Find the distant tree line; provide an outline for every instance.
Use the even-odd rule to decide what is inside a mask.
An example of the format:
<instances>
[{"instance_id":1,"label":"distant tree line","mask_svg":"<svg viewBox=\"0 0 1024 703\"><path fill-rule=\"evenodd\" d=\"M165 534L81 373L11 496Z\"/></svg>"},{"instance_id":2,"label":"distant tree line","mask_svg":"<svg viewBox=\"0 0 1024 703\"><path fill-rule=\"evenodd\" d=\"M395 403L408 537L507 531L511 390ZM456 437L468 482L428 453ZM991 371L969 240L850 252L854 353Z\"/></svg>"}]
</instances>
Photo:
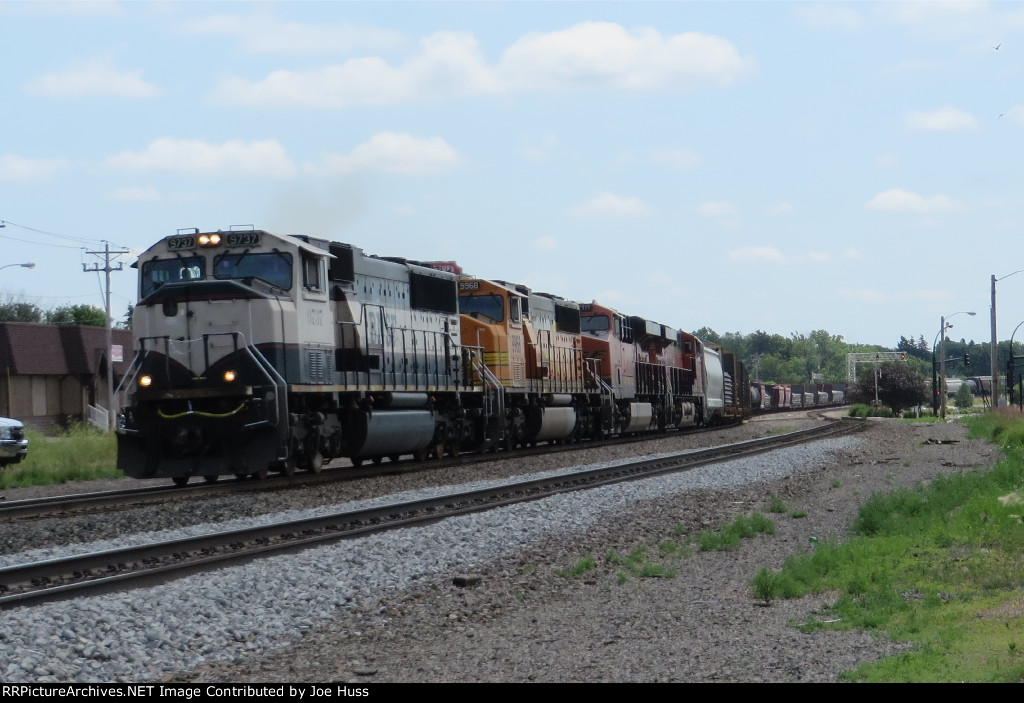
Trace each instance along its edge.
<instances>
[{"instance_id":1,"label":"distant tree line","mask_svg":"<svg viewBox=\"0 0 1024 703\"><path fill-rule=\"evenodd\" d=\"M735 354L746 363L751 378L768 383L806 383L811 381L813 375L820 375L825 382L845 381L847 377L847 354L894 350L876 345L851 344L845 341L841 335L834 335L824 330L815 330L807 334L793 332L788 336L758 330L751 334L731 333L720 334L707 326L693 332L698 338L718 345Z\"/></svg>"},{"instance_id":2,"label":"distant tree line","mask_svg":"<svg viewBox=\"0 0 1024 703\"><path fill-rule=\"evenodd\" d=\"M895 347L847 343L841 335L834 335L824 330L814 330L808 334L792 333L787 337L758 330L750 334L735 332L721 334L707 326L693 332L699 339L716 344L734 353L746 363L751 378L770 383L805 383L810 381L813 374L820 374L826 382L846 381L847 377L847 353L904 352L907 358L899 362L912 372L930 381L932 370L932 348L924 335L901 336ZM947 376L958 377L988 376L990 372L989 343L947 338L945 348ZM1010 352L1009 340L998 345L999 370L1004 373ZM1024 342L1014 341L1015 355L1024 357ZM862 370L873 365L859 364L858 377ZM1024 372L1024 360L1021 360L1018 374ZM939 362L937 349L935 361Z\"/></svg>"},{"instance_id":3,"label":"distant tree line","mask_svg":"<svg viewBox=\"0 0 1024 703\"><path fill-rule=\"evenodd\" d=\"M90 305L63 305L47 310L41 308L34 304L21 301L6 301L0 303L0 322L21 322L55 324L71 324L101 326L105 325L106 315L104 310Z\"/></svg>"}]
</instances>

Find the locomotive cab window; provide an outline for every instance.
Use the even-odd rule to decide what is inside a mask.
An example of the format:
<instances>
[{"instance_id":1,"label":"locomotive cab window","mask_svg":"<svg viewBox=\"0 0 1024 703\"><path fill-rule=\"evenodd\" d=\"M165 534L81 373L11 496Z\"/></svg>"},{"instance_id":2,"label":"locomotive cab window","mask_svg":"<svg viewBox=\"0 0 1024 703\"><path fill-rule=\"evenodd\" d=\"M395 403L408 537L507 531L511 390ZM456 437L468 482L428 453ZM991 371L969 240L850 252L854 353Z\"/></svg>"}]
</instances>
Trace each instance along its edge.
<instances>
[{"instance_id":1,"label":"locomotive cab window","mask_svg":"<svg viewBox=\"0 0 1024 703\"><path fill-rule=\"evenodd\" d=\"M522 316L522 299L514 297L509 298L510 318L513 323L520 323Z\"/></svg>"},{"instance_id":2,"label":"locomotive cab window","mask_svg":"<svg viewBox=\"0 0 1024 703\"><path fill-rule=\"evenodd\" d=\"M254 253L244 252L236 254L222 254L214 259L214 274L217 279L239 280L244 283L248 279L257 279L283 290L290 290L293 282L291 253L275 252L269 253Z\"/></svg>"},{"instance_id":3,"label":"locomotive cab window","mask_svg":"<svg viewBox=\"0 0 1024 703\"><path fill-rule=\"evenodd\" d=\"M479 295L459 296L459 313L474 317L483 316L497 322L502 322L504 318L504 305L502 296L491 294Z\"/></svg>"},{"instance_id":4,"label":"locomotive cab window","mask_svg":"<svg viewBox=\"0 0 1024 703\"><path fill-rule=\"evenodd\" d=\"M141 268L140 283L141 298L145 298L163 284L204 279L206 260L202 257L181 257L181 258L154 260L143 263Z\"/></svg>"},{"instance_id":5,"label":"locomotive cab window","mask_svg":"<svg viewBox=\"0 0 1024 703\"><path fill-rule=\"evenodd\" d=\"M581 316L579 321L582 331L598 335L608 331L610 326L608 317L604 315L594 315L592 316Z\"/></svg>"},{"instance_id":6,"label":"locomotive cab window","mask_svg":"<svg viewBox=\"0 0 1024 703\"><path fill-rule=\"evenodd\" d=\"M310 292L324 292L324 287L323 263L321 257L303 257L303 285L306 290Z\"/></svg>"}]
</instances>

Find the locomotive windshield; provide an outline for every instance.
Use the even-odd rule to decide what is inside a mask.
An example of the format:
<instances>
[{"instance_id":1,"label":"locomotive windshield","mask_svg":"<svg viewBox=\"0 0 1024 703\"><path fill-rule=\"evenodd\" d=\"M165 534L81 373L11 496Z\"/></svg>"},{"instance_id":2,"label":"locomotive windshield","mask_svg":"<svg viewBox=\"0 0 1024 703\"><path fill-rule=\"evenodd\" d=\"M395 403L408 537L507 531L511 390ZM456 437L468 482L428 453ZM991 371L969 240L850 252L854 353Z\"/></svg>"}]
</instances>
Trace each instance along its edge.
<instances>
[{"instance_id":1,"label":"locomotive windshield","mask_svg":"<svg viewBox=\"0 0 1024 703\"><path fill-rule=\"evenodd\" d=\"M242 252L237 254L224 254L214 258L214 276L218 279L231 279L235 280L252 279L259 279L282 290L290 290L293 282L292 261L291 254L282 252L262 253L252 253Z\"/></svg>"},{"instance_id":2,"label":"locomotive windshield","mask_svg":"<svg viewBox=\"0 0 1024 703\"><path fill-rule=\"evenodd\" d=\"M489 294L485 295L472 295L459 297L459 313L472 316L477 314L485 316L496 322L502 322L504 319L504 301L503 297L495 294Z\"/></svg>"},{"instance_id":3,"label":"locomotive windshield","mask_svg":"<svg viewBox=\"0 0 1024 703\"><path fill-rule=\"evenodd\" d=\"M610 328L609 318L604 315L596 315L592 316L580 316L580 327L583 332L600 333L608 331Z\"/></svg>"},{"instance_id":4,"label":"locomotive windshield","mask_svg":"<svg viewBox=\"0 0 1024 703\"><path fill-rule=\"evenodd\" d=\"M205 276L205 268L206 260L202 257L182 257L178 258L147 261L142 264L140 277L141 293L141 298L145 298L163 284L194 280L202 280Z\"/></svg>"}]
</instances>

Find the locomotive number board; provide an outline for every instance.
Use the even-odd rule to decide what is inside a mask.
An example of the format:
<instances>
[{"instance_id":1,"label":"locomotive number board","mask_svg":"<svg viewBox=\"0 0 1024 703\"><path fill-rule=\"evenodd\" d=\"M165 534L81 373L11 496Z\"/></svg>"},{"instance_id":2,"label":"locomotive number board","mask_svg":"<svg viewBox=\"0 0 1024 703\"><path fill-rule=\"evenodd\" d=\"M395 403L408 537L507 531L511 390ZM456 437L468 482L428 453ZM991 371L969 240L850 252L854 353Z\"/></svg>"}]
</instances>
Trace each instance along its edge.
<instances>
[{"instance_id":1,"label":"locomotive number board","mask_svg":"<svg viewBox=\"0 0 1024 703\"><path fill-rule=\"evenodd\" d=\"M261 243L261 236L259 232L246 231L242 232L229 232L221 234L223 243L228 247L243 246L259 246ZM196 248L198 243L198 237L194 235L172 237L167 239L167 248L172 251Z\"/></svg>"}]
</instances>

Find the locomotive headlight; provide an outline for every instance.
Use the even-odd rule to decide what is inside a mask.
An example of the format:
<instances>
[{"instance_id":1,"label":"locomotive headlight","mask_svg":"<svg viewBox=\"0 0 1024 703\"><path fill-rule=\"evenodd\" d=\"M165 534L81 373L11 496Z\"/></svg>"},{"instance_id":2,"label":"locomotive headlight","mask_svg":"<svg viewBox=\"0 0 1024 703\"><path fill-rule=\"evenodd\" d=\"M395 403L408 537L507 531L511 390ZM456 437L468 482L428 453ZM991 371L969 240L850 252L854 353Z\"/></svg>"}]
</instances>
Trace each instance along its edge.
<instances>
[{"instance_id":1,"label":"locomotive headlight","mask_svg":"<svg viewBox=\"0 0 1024 703\"><path fill-rule=\"evenodd\" d=\"M233 370L226 370L223 375L224 381L230 383L235 381L237 377L237 373Z\"/></svg>"},{"instance_id":2,"label":"locomotive headlight","mask_svg":"<svg viewBox=\"0 0 1024 703\"><path fill-rule=\"evenodd\" d=\"M151 376L147 375L144 375L140 377L138 382L140 387L147 388L152 384L153 380Z\"/></svg>"},{"instance_id":3,"label":"locomotive headlight","mask_svg":"<svg viewBox=\"0 0 1024 703\"><path fill-rule=\"evenodd\" d=\"M200 246L218 246L221 242L221 235L214 233L210 234L203 234L198 237L198 242Z\"/></svg>"}]
</instances>

